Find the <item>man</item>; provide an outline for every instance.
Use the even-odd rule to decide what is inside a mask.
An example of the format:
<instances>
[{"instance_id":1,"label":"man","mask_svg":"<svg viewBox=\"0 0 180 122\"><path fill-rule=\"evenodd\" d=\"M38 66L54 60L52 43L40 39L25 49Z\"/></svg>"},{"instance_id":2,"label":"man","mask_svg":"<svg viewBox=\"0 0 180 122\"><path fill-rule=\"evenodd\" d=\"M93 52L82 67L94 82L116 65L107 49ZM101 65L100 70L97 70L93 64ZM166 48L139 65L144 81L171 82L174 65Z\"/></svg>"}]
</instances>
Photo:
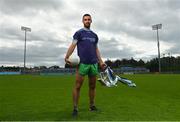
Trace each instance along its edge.
<instances>
[{"instance_id":1,"label":"man","mask_svg":"<svg viewBox=\"0 0 180 122\"><path fill-rule=\"evenodd\" d=\"M72 115L75 116L79 115L78 114L78 103L80 91L80 89L82 85L84 80L84 76L88 75L89 83L89 97L90 111L97 111L97 109L94 102L95 96L96 79L96 75L98 74L98 62L100 65L102 69L105 65L101 58L99 50L97 45L98 41L98 37L91 29L90 31L90 26L92 22L91 15L87 14L83 15L82 21L84 25L84 28L81 29L76 32L73 37L73 41L69 48L65 57L65 62L69 64L71 63L69 60L69 58L77 45L78 55L80 58L80 63L77 68L76 73L76 82L73 91L73 103L74 107Z\"/></svg>"}]
</instances>

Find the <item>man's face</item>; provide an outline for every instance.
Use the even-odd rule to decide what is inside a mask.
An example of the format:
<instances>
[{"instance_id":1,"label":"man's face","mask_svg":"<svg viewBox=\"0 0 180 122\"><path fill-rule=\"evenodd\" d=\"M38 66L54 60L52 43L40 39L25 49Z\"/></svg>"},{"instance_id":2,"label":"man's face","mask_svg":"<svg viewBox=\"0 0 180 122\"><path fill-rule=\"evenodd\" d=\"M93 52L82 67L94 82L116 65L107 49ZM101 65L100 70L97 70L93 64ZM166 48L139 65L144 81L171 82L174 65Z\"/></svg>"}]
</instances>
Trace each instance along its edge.
<instances>
[{"instance_id":1,"label":"man's face","mask_svg":"<svg viewBox=\"0 0 180 122\"><path fill-rule=\"evenodd\" d=\"M89 16L85 16L84 15L83 20L84 27L89 28L90 28L90 26L92 22L91 17Z\"/></svg>"}]
</instances>

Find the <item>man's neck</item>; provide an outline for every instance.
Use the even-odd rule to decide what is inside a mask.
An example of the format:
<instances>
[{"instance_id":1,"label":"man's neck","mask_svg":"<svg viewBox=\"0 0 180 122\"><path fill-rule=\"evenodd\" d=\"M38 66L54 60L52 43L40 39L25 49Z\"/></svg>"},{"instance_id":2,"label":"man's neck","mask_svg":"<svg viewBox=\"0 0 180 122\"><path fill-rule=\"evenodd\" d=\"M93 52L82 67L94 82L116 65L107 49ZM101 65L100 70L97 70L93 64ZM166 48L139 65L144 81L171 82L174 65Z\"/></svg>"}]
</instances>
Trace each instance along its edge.
<instances>
[{"instance_id":1,"label":"man's neck","mask_svg":"<svg viewBox=\"0 0 180 122\"><path fill-rule=\"evenodd\" d=\"M89 28L85 27L83 28L86 30L90 30L90 26Z\"/></svg>"}]
</instances>

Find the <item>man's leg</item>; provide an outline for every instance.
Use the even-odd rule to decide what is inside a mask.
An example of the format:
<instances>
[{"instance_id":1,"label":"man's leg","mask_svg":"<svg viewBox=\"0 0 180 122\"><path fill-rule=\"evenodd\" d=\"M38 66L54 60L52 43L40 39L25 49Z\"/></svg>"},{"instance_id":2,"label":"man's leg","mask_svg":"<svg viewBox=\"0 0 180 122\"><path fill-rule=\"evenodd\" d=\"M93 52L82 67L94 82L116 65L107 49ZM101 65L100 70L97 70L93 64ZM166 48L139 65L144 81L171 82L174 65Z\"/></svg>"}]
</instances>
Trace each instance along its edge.
<instances>
[{"instance_id":1,"label":"man's leg","mask_svg":"<svg viewBox=\"0 0 180 122\"><path fill-rule=\"evenodd\" d=\"M90 102L89 100L90 103L90 107L95 106L95 95L96 89L95 91L96 85L96 75L92 76L89 76L89 98Z\"/></svg>"},{"instance_id":2,"label":"man's leg","mask_svg":"<svg viewBox=\"0 0 180 122\"><path fill-rule=\"evenodd\" d=\"M74 109L77 109L78 107L78 103L79 99L80 89L82 85L84 80L84 76L81 76L78 72L78 68L76 71L76 81L73 91L73 101Z\"/></svg>"}]
</instances>

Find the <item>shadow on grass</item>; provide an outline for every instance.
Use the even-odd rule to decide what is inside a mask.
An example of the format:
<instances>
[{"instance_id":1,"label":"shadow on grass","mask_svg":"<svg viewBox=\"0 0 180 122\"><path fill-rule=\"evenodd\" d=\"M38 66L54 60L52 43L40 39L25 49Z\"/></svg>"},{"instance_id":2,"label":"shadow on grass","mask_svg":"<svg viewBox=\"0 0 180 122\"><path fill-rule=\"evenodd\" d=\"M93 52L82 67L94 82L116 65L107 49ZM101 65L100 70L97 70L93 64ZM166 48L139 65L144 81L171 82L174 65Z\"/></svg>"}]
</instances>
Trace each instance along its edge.
<instances>
[{"instance_id":1,"label":"shadow on grass","mask_svg":"<svg viewBox=\"0 0 180 122\"><path fill-rule=\"evenodd\" d=\"M54 111L49 112L51 111L38 113L30 111L29 112L19 113L12 113L5 116L1 116L0 119L2 121L70 121L87 120L85 121L90 120L96 120L99 115L102 112L91 112L87 109L81 109L79 112L77 117L73 117L72 114L72 110L68 109L64 109L66 110Z\"/></svg>"}]
</instances>

